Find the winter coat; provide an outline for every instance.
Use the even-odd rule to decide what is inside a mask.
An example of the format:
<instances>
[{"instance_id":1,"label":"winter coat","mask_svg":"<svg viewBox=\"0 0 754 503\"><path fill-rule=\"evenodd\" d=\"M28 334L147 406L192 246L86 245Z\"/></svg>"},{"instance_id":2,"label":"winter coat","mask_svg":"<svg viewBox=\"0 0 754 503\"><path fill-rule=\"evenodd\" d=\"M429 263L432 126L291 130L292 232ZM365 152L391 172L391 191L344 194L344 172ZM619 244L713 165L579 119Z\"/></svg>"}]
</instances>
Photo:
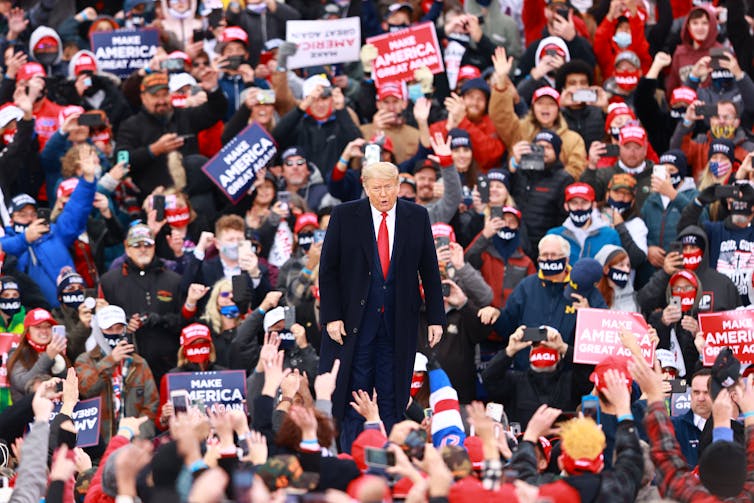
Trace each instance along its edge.
<instances>
[{"instance_id":1,"label":"winter coat","mask_svg":"<svg viewBox=\"0 0 754 503\"><path fill-rule=\"evenodd\" d=\"M533 116L533 112L529 112L523 119L519 119L514 110L514 102L515 90L511 82L506 77L504 84L497 83L493 87L489 104L489 115L500 138L507 149L512 149L514 145L520 141L532 141L536 135L542 128L535 123ZM587 162L587 153L584 140L578 133L570 130L564 117L560 114L552 129L560 136L562 143L560 158L567 172L575 178L579 177L584 170ZM474 150L476 150L476 143L474 143Z\"/></svg>"},{"instance_id":2,"label":"winter coat","mask_svg":"<svg viewBox=\"0 0 754 503\"><path fill-rule=\"evenodd\" d=\"M587 154L593 141L602 141L604 135L605 119L605 115L601 108L591 105L587 105L582 108L573 108L565 107L561 108L561 115L565 120L568 129L579 134L582 138L584 143ZM571 134L565 133L569 138Z\"/></svg>"},{"instance_id":3,"label":"winter coat","mask_svg":"<svg viewBox=\"0 0 754 503\"><path fill-rule=\"evenodd\" d=\"M665 250L669 249L670 243L677 239L677 226L684 208L693 202L698 193L692 179L686 178L679 187L676 198L668 203L667 208L663 204L663 197L658 193L652 192L647 198L641 210L641 217L648 228L647 241L648 246L658 246Z\"/></svg>"},{"instance_id":4,"label":"winter coat","mask_svg":"<svg viewBox=\"0 0 754 503\"><path fill-rule=\"evenodd\" d=\"M51 224L50 232L42 236L32 243L27 243L24 233L17 234L11 225L6 230L6 236L0 239L2 250L18 258L18 269L26 273L38 284L50 306L57 307L59 303L57 296L57 278L62 268L66 266L74 267L74 263L67 250L86 228L87 219L93 203L97 183L81 178L78 184L57 220Z\"/></svg>"},{"instance_id":5,"label":"winter coat","mask_svg":"<svg viewBox=\"0 0 754 503\"><path fill-rule=\"evenodd\" d=\"M694 423L694 414L691 409L684 414L680 416L671 417L676 439L683 455L688 464L689 468L693 468L697 466L699 453L698 449L699 441L702 432L697 427Z\"/></svg>"},{"instance_id":6,"label":"winter coat","mask_svg":"<svg viewBox=\"0 0 754 503\"><path fill-rule=\"evenodd\" d=\"M547 234L559 235L567 240L570 245L570 253L569 263L574 264L581 258L594 258L599 251L607 244L612 244L616 246L622 246L620 238L617 232L606 224L599 214L598 210L592 210L591 224L588 229L586 237L582 244L577 236L581 235L581 229L577 228L571 221L570 218L566 219L563 225L549 230Z\"/></svg>"},{"instance_id":7,"label":"winter coat","mask_svg":"<svg viewBox=\"0 0 754 503\"><path fill-rule=\"evenodd\" d=\"M472 153L474 160L476 160L481 170L485 173L494 167L499 166L503 154L508 144L501 140L495 124L490 115L485 115L480 120L473 122L466 117L459 123L457 127L468 132L473 146ZM442 134L443 138L447 137L448 130L446 128L447 119L435 123L430 126L430 134L433 136L438 133Z\"/></svg>"},{"instance_id":8,"label":"winter coat","mask_svg":"<svg viewBox=\"0 0 754 503\"><path fill-rule=\"evenodd\" d=\"M419 147L419 141L420 135L418 129L406 124L396 127L392 127L383 129L385 136L391 140L393 144L393 153L395 157L396 164L399 164L412 157L417 151ZM369 123L360 126L361 133L365 139L369 140L377 134L377 129L373 123Z\"/></svg>"},{"instance_id":9,"label":"winter coat","mask_svg":"<svg viewBox=\"0 0 754 503\"><path fill-rule=\"evenodd\" d=\"M229 26L239 26L247 32L249 40L249 57L253 69L258 64L259 56L263 49L266 42L273 39L279 39L286 40L286 23L290 20L298 20L300 16L297 10L281 2L276 2L276 9L274 13L266 9L259 15L246 8L237 14L230 10L226 13Z\"/></svg>"},{"instance_id":10,"label":"winter coat","mask_svg":"<svg viewBox=\"0 0 754 503\"><path fill-rule=\"evenodd\" d=\"M594 188L597 201L601 201L606 200L606 194L608 185L611 179L616 174L626 172L621 168L619 162L610 167L593 170L587 168L581 176L580 181L587 183ZM640 173L633 175L637 182L635 190L635 205L640 212L646 199L651 191L651 176L653 169L653 161L646 159L644 168Z\"/></svg>"},{"instance_id":11,"label":"winter coat","mask_svg":"<svg viewBox=\"0 0 754 503\"><path fill-rule=\"evenodd\" d=\"M621 52L629 50L635 53L640 59L642 73L646 73L650 68L652 61L652 57L649 52L649 45L644 34L644 23L640 15L633 15L628 18L632 39L631 45L624 49L619 47L613 39L618 23L619 18L609 20L606 16L596 29L593 46L596 58L600 68L603 79L608 79L613 75L615 68L615 57Z\"/></svg>"},{"instance_id":12,"label":"winter coat","mask_svg":"<svg viewBox=\"0 0 754 503\"><path fill-rule=\"evenodd\" d=\"M721 45L717 40L718 30L716 20L716 14L708 10L704 7L696 7L691 11L700 10L705 10L710 20L708 33L706 39L702 42L698 48L694 48L694 42L689 31L688 24L688 16L687 16L682 29L681 38L682 43L677 46L673 54L671 65L666 77L665 82L666 94L669 96L673 90L683 84L687 79L691 72L692 67L701 57L708 56L711 48L721 47Z\"/></svg>"}]
</instances>

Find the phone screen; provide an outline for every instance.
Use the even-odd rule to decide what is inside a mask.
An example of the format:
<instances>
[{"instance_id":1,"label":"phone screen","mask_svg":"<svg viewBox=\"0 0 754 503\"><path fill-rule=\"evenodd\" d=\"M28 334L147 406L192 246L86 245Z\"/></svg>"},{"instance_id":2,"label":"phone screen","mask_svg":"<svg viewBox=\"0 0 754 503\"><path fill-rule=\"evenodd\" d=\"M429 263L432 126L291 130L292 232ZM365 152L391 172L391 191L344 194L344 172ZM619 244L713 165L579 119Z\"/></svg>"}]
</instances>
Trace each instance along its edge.
<instances>
[{"instance_id":1,"label":"phone screen","mask_svg":"<svg viewBox=\"0 0 754 503\"><path fill-rule=\"evenodd\" d=\"M171 393L171 399L175 413L183 413L187 412L189 403L188 395L185 391L182 393Z\"/></svg>"},{"instance_id":2,"label":"phone screen","mask_svg":"<svg viewBox=\"0 0 754 503\"><path fill-rule=\"evenodd\" d=\"M598 424L600 424L600 413L599 400L596 396L592 395L583 395L582 398L582 412L585 417L590 417Z\"/></svg>"}]
</instances>

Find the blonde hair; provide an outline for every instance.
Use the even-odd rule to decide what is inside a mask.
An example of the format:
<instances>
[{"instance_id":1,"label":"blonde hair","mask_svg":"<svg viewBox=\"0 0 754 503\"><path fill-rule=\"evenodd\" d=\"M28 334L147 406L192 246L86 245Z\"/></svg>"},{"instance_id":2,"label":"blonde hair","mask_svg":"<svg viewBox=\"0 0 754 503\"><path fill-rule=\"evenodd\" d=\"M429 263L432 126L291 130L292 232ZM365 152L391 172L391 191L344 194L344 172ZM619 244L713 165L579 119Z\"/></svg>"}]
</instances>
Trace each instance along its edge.
<instances>
[{"instance_id":1,"label":"blonde hair","mask_svg":"<svg viewBox=\"0 0 754 503\"><path fill-rule=\"evenodd\" d=\"M709 187L717 183L722 184L726 184L734 172L732 168L728 175L724 178L716 177L711 172L708 161L705 166L700 179L698 191L700 192ZM708 209L710 220L715 221L721 220L722 205L721 201L717 200L708 205Z\"/></svg>"},{"instance_id":2,"label":"blonde hair","mask_svg":"<svg viewBox=\"0 0 754 503\"><path fill-rule=\"evenodd\" d=\"M363 183L372 178L390 180L394 179L397 184L399 172L397 167L393 164L389 162L379 162L363 167L361 175Z\"/></svg>"},{"instance_id":3,"label":"blonde hair","mask_svg":"<svg viewBox=\"0 0 754 503\"><path fill-rule=\"evenodd\" d=\"M232 290L232 282L228 279L224 278L217 281L213 286L201 320L207 324L215 333L219 334L222 330L222 316L217 306L217 302L220 292L224 290Z\"/></svg>"},{"instance_id":4,"label":"blonde hair","mask_svg":"<svg viewBox=\"0 0 754 503\"><path fill-rule=\"evenodd\" d=\"M93 150L96 152L96 148L88 143L81 143L70 148L61 159L61 168L60 172L62 179L64 179L77 176L77 172L80 168L80 163L83 152Z\"/></svg>"},{"instance_id":5,"label":"blonde hair","mask_svg":"<svg viewBox=\"0 0 754 503\"><path fill-rule=\"evenodd\" d=\"M606 440L605 435L601 428L590 418L575 418L562 424L560 433L562 450L569 456L574 459L594 459L602 453L606 446Z\"/></svg>"}]
</instances>

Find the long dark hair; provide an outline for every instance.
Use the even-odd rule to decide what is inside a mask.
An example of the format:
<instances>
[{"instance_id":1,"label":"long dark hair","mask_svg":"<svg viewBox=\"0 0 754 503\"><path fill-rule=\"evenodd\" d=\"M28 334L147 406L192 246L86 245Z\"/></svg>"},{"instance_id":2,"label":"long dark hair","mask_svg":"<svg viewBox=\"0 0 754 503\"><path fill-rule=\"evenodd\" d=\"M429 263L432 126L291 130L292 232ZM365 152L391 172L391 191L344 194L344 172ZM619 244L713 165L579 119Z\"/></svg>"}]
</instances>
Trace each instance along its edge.
<instances>
[{"instance_id":1,"label":"long dark hair","mask_svg":"<svg viewBox=\"0 0 754 503\"><path fill-rule=\"evenodd\" d=\"M11 354L7 362L7 372L9 377L11 375L13 367L18 363L22 365L27 370L32 368L38 361L40 353L35 350L29 343L27 334L28 332L28 327L24 332L17 348ZM72 365L65 354L61 354L66 362L66 369Z\"/></svg>"}]
</instances>

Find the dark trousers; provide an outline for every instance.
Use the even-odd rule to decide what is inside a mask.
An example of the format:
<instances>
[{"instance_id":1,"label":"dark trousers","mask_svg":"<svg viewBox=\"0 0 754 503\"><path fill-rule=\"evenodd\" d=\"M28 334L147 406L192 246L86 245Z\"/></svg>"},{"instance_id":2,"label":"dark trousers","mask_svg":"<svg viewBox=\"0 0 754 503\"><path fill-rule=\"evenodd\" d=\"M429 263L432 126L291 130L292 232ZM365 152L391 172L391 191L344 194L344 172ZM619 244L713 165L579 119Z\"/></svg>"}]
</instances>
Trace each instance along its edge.
<instances>
[{"instance_id":1,"label":"dark trousers","mask_svg":"<svg viewBox=\"0 0 754 503\"><path fill-rule=\"evenodd\" d=\"M385 428L388 432L398 420L395 410L394 379L394 336L386 325L384 313L378 313L365 317L360 332L357 337L350 375L350 391L364 390L371 395L376 390L380 417L384 424ZM350 454L352 443L363 429L364 418L348 404L341 424L340 445L342 451ZM348 399L352 398L349 392Z\"/></svg>"}]
</instances>

